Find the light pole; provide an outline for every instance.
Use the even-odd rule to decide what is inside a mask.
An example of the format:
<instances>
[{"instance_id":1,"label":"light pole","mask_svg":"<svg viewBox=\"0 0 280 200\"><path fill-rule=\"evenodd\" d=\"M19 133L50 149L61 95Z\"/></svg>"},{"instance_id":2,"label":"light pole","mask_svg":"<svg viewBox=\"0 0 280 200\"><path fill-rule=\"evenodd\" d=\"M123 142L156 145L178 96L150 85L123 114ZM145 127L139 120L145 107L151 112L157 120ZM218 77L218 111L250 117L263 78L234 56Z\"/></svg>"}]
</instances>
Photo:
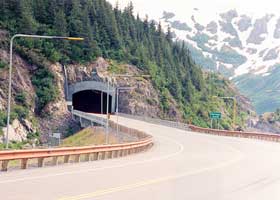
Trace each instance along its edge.
<instances>
[{"instance_id":1,"label":"light pole","mask_svg":"<svg viewBox=\"0 0 280 200\"><path fill-rule=\"evenodd\" d=\"M106 113L107 117L106 126L106 144L110 143L109 142L109 88L110 90L109 77L107 80L107 98Z\"/></svg>"},{"instance_id":2,"label":"light pole","mask_svg":"<svg viewBox=\"0 0 280 200\"><path fill-rule=\"evenodd\" d=\"M118 120L119 114L118 109L119 109L118 107L119 101L118 97L119 99L119 89L124 90L130 90L134 88L135 87L117 87L117 106L116 110L117 116L117 135L119 131L118 129L119 127ZM152 76L148 75L139 75L123 74L116 74L112 76L115 77L119 77L123 78L130 77L138 77L149 78Z\"/></svg>"},{"instance_id":3,"label":"light pole","mask_svg":"<svg viewBox=\"0 0 280 200\"><path fill-rule=\"evenodd\" d=\"M151 76L149 75L138 75L122 74L115 74L111 77L108 77L107 82L107 104L106 109L107 107L106 115L107 115L106 119L107 117L106 124L106 144L110 143L109 142L109 91L110 87L109 83L112 77L143 77L147 78ZM117 130L118 128L118 122L117 124ZM118 121L118 118L117 119Z\"/></svg>"},{"instance_id":4,"label":"light pole","mask_svg":"<svg viewBox=\"0 0 280 200\"><path fill-rule=\"evenodd\" d=\"M51 39L56 39L73 40L80 41L84 40L84 38L76 37L72 37L54 36L50 36L34 35L20 34L16 34L11 38L10 43L10 52L9 69L9 76L8 93L8 100L7 117L7 123L6 140L6 149L8 149L9 137L9 132L10 116L11 98L11 88L12 70L12 56L13 44L13 40L18 37L36 38Z\"/></svg>"}]
</instances>

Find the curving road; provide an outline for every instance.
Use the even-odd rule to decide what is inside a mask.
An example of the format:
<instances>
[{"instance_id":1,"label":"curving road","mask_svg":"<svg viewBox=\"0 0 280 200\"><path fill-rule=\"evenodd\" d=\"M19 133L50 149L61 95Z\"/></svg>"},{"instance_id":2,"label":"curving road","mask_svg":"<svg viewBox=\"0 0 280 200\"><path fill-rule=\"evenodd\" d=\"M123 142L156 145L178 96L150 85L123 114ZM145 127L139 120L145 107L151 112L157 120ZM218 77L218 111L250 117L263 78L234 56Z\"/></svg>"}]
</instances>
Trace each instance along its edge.
<instances>
[{"instance_id":1,"label":"curving road","mask_svg":"<svg viewBox=\"0 0 280 200\"><path fill-rule=\"evenodd\" d=\"M120 118L120 123L125 125L143 130L154 136L155 146L147 152L116 159L76 164L62 165L55 167L38 168L0 173L0 198L7 200L76 200L84 199L109 200L193 200L280 200L280 144L269 142L238 138L223 137L194 133L125 118Z\"/></svg>"}]
</instances>

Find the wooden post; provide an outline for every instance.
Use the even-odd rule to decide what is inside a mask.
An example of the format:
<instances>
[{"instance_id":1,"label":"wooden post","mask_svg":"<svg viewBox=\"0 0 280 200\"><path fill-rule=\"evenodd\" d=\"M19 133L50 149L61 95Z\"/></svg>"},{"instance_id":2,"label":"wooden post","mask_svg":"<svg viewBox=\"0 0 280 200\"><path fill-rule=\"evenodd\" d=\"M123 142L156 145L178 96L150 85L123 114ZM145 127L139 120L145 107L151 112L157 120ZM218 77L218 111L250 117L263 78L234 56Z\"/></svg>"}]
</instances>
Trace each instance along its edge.
<instances>
[{"instance_id":1,"label":"wooden post","mask_svg":"<svg viewBox=\"0 0 280 200\"><path fill-rule=\"evenodd\" d=\"M76 154L78 155L75 155L74 162L76 163L80 162L80 154Z\"/></svg>"},{"instance_id":2,"label":"wooden post","mask_svg":"<svg viewBox=\"0 0 280 200\"><path fill-rule=\"evenodd\" d=\"M101 152L101 160L104 160L106 157L106 152Z\"/></svg>"},{"instance_id":3,"label":"wooden post","mask_svg":"<svg viewBox=\"0 0 280 200\"><path fill-rule=\"evenodd\" d=\"M21 169L26 169L27 167L28 159L27 158L23 158L22 160L21 158Z\"/></svg>"},{"instance_id":4,"label":"wooden post","mask_svg":"<svg viewBox=\"0 0 280 200\"><path fill-rule=\"evenodd\" d=\"M86 154L85 157L85 161L88 162L90 157L90 154Z\"/></svg>"},{"instance_id":5,"label":"wooden post","mask_svg":"<svg viewBox=\"0 0 280 200\"><path fill-rule=\"evenodd\" d=\"M6 160L2 161L2 165L1 163L2 166L1 171L7 171L8 170L8 166L9 160Z\"/></svg>"},{"instance_id":6,"label":"wooden post","mask_svg":"<svg viewBox=\"0 0 280 200\"><path fill-rule=\"evenodd\" d=\"M108 154L108 159L111 159L113 156L113 151L109 151Z\"/></svg>"},{"instance_id":7,"label":"wooden post","mask_svg":"<svg viewBox=\"0 0 280 200\"><path fill-rule=\"evenodd\" d=\"M64 163L68 163L69 161L70 155L65 155L64 158Z\"/></svg>"},{"instance_id":8,"label":"wooden post","mask_svg":"<svg viewBox=\"0 0 280 200\"><path fill-rule=\"evenodd\" d=\"M98 160L99 154L100 153L96 152L93 154L93 160Z\"/></svg>"},{"instance_id":9,"label":"wooden post","mask_svg":"<svg viewBox=\"0 0 280 200\"><path fill-rule=\"evenodd\" d=\"M44 163L44 158L38 158L38 167L43 167Z\"/></svg>"},{"instance_id":10,"label":"wooden post","mask_svg":"<svg viewBox=\"0 0 280 200\"><path fill-rule=\"evenodd\" d=\"M58 160L58 156L54 156L56 157L53 157L52 162L53 165L57 165Z\"/></svg>"}]
</instances>

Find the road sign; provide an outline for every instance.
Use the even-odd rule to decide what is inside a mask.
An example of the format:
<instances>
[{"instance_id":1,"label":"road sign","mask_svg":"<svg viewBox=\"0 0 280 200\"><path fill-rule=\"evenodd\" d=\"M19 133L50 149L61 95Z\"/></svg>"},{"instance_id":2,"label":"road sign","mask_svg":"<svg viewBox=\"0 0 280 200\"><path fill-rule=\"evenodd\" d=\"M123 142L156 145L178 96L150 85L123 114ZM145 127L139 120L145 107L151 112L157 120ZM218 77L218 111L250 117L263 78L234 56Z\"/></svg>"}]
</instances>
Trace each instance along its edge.
<instances>
[{"instance_id":1,"label":"road sign","mask_svg":"<svg viewBox=\"0 0 280 200\"><path fill-rule=\"evenodd\" d=\"M219 112L211 112L210 114L210 118L213 119L221 119L221 113Z\"/></svg>"}]
</instances>

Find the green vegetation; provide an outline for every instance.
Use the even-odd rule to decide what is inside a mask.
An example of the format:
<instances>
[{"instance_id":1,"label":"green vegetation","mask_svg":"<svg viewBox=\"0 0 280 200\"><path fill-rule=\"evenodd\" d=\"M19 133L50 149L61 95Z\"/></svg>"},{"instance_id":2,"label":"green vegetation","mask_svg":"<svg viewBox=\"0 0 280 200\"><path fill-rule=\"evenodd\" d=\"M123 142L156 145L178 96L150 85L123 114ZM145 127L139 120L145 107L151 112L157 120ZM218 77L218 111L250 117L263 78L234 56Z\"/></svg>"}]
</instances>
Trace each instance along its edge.
<instances>
[{"instance_id":1,"label":"green vegetation","mask_svg":"<svg viewBox=\"0 0 280 200\"><path fill-rule=\"evenodd\" d=\"M95 129L91 127L88 127L69 137L65 138L62 142L61 146L65 147L70 146L80 146L95 145L99 145L104 144L106 140L106 136L104 130L102 129ZM112 135L110 133L109 139L110 143L117 143L117 139Z\"/></svg>"},{"instance_id":2,"label":"green vegetation","mask_svg":"<svg viewBox=\"0 0 280 200\"><path fill-rule=\"evenodd\" d=\"M33 74L32 79L32 83L35 87L36 88L36 92L38 99L37 108L40 112L47 104L47 103L55 100L57 96L57 89L54 84L54 75L49 71L45 68L43 68L38 70Z\"/></svg>"},{"instance_id":3,"label":"green vegetation","mask_svg":"<svg viewBox=\"0 0 280 200\"><path fill-rule=\"evenodd\" d=\"M24 92L20 92L15 95L15 99L16 103L17 103L23 106L27 106L28 105L27 102L26 97L26 93Z\"/></svg>"},{"instance_id":4,"label":"green vegetation","mask_svg":"<svg viewBox=\"0 0 280 200\"><path fill-rule=\"evenodd\" d=\"M3 62L5 61L0 60L0 69L2 69L6 67L7 65L7 63Z\"/></svg>"},{"instance_id":5,"label":"green vegetation","mask_svg":"<svg viewBox=\"0 0 280 200\"><path fill-rule=\"evenodd\" d=\"M120 63L113 60L110 60L108 70L110 73L117 74L123 74L127 73L126 67L125 65Z\"/></svg>"},{"instance_id":6,"label":"green vegetation","mask_svg":"<svg viewBox=\"0 0 280 200\"><path fill-rule=\"evenodd\" d=\"M28 144L28 141L19 142L15 141L10 141L8 148L11 149L23 149L24 145ZM3 149L5 149L6 146L4 145L6 144L0 143L0 150Z\"/></svg>"},{"instance_id":7,"label":"green vegetation","mask_svg":"<svg viewBox=\"0 0 280 200\"><path fill-rule=\"evenodd\" d=\"M84 42L46 40L16 39L15 44L18 53L32 64L38 66L32 77L32 82L35 86L38 99L37 108L39 113L47 103L56 99L57 95L54 76L47 68L49 61L65 63L75 62L84 63L92 61L99 56L112 60L108 69L115 73L123 72L123 68L119 68L119 63L129 63L137 66L147 74L150 74L155 88L159 91L161 108L167 114L161 117L168 117L171 101L175 99L186 120L191 121L196 125L209 126L209 112L213 111L211 96L209 89L215 83L206 81L200 68L191 58L190 52L185 44L179 41L173 42L171 29L164 33L161 24L148 19L142 20L134 15L132 2L122 12L117 6L114 8L104 0L65 0L57 1L27 0L23 1L17 0L3 0L0 9L0 28L8 30L10 34L21 33L47 35L55 35L85 37ZM221 89L217 87L214 95L222 93ZM226 113L231 113L227 106L223 108ZM202 41L206 40L205 36L200 36Z\"/></svg>"}]
</instances>

